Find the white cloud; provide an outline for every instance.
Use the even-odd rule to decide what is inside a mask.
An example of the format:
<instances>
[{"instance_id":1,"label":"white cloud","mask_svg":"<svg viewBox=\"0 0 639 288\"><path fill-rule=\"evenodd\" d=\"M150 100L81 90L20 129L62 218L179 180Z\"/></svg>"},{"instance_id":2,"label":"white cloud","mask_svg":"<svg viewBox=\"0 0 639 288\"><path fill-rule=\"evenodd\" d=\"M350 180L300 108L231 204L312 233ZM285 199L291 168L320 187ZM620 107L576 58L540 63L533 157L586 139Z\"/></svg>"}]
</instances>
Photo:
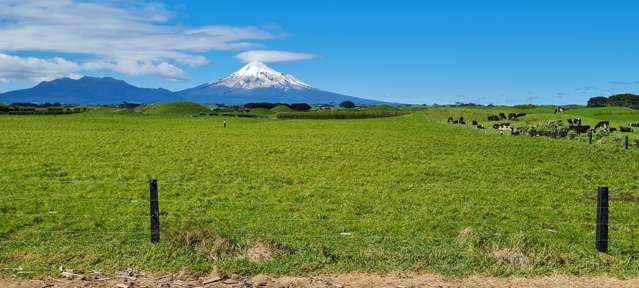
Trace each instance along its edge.
<instances>
[{"instance_id":1,"label":"white cloud","mask_svg":"<svg viewBox=\"0 0 639 288\"><path fill-rule=\"evenodd\" d=\"M79 69L80 66L76 63L58 57L49 59L45 59L30 57L19 57L0 53L0 82L8 82L16 80L27 79L37 82L47 80L65 75L71 74Z\"/></svg>"},{"instance_id":2,"label":"white cloud","mask_svg":"<svg viewBox=\"0 0 639 288\"><path fill-rule=\"evenodd\" d=\"M155 75L171 79L185 79L187 76L180 66L184 65L192 67L207 64L208 60L200 54L204 52L256 48L262 47L257 41L278 37L266 29L254 27L210 26L196 27L184 27L170 24L171 14L162 4L113 0L99 1L61 0L2 0L0 4L0 52L7 53L41 51L39 52L62 53L68 57L79 56L85 63L76 63L60 58L47 59L23 58L2 54L16 61L26 61L31 68L37 62L50 69L40 72L23 70L16 73L7 67L3 66L0 76L1 81L9 81L17 79L33 79L51 77L80 70L101 69L108 69L131 75Z\"/></svg>"},{"instance_id":3,"label":"white cloud","mask_svg":"<svg viewBox=\"0 0 639 288\"><path fill-rule=\"evenodd\" d=\"M248 51L241 53L236 56L239 59L244 62L248 62L257 61L266 63L295 61L311 59L318 57L318 56L314 54L283 51L267 50L255 50L251 51Z\"/></svg>"}]
</instances>

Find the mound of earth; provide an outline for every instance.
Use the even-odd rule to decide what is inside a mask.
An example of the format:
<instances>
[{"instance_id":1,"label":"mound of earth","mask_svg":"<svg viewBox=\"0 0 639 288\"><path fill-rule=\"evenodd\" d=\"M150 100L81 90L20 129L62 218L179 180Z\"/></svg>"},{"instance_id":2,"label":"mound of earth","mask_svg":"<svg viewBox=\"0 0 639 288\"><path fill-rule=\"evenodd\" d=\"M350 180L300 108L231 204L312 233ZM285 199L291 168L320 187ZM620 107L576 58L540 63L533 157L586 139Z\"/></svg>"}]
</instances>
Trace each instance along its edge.
<instances>
[{"instance_id":1,"label":"mound of earth","mask_svg":"<svg viewBox=\"0 0 639 288\"><path fill-rule=\"evenodd\" d=\"M138 109L138 111L149 114L194 114L210 112L210 109L203 105L192 102L168 102L164 103L160 103L156 104L146 105Z\"/></svg>"},{"instance_id":2,"label":"mound of earth","mask_svg":"<svg viewBox=\"0 0 639 288\"><path fill-rule=\"evenodd\" d=\"M287 112L294 112L296 111L287 106L281 105L277 105L279 106L276 106L269 110L276 113Z\"/></svg>"}]
</instances>

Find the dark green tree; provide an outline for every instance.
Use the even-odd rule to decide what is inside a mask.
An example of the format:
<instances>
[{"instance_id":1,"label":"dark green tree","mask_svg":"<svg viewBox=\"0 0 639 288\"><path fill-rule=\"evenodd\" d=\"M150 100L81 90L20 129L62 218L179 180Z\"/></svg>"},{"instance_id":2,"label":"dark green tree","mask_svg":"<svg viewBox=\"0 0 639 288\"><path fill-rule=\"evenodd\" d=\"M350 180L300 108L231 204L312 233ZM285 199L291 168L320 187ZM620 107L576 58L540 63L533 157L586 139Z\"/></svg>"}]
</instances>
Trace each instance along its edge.
<instances>
[{"instance_id":1,"label":"dark green tree","mask_svg":"<svg viewBox=\"0 0 639 288\"><path fill-rule=\"evenodd\" d=\"M339 104L339 106L343 108L348 108L348 109L356 107L355 106L355 104L351 101L344 101Z\"/></svg>"}]
</instances>

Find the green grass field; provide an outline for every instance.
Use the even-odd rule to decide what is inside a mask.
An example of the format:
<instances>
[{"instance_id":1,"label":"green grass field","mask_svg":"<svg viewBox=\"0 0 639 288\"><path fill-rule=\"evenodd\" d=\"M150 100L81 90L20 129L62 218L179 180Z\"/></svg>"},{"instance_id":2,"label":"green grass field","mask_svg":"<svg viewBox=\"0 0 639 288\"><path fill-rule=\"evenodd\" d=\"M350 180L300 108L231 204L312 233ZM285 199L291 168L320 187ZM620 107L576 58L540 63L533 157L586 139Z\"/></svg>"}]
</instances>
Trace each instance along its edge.
<instances>
[{"instance_id":1,"label":"green grass field","mask_svg":"<svg viewBox=\"0 0 639 288\"><path fill-rule=\"evenodd\" d=\"M55 274L60 265L82 271L120 271L130 267L149 272L179 271L184 268L206 272L216 265L228 272L248 274L265 273L295 275L357 271L381 273L399 271L433 272L456 275L534 275L558 273L589 275L639 276L638 203L611 201L610 250L606 256L594 250L595 189L602 184L610 187L612 197L639 198L639 149L624 150L617 145L591 145L575 141L533 137L499 136L493 129L479 130L445 124L447 116L483 117L494 112L524 111L530 114L520 121L534 121L581 116L588 123L603 119L612 120L615 126L639 121L638 111L623 109L574 109L557 117L549 107L524 110L509 108L429 109L398 117L360 120L291 120L228 118L229 128L223 128L222 117L193 117L159 113L145 116L104 110L64 116L0 116L0 271L31 271L34 275ZM155 177L159 180L162 238L159 244L149 244L148 178Z\"/></svg>"}]
</instances>

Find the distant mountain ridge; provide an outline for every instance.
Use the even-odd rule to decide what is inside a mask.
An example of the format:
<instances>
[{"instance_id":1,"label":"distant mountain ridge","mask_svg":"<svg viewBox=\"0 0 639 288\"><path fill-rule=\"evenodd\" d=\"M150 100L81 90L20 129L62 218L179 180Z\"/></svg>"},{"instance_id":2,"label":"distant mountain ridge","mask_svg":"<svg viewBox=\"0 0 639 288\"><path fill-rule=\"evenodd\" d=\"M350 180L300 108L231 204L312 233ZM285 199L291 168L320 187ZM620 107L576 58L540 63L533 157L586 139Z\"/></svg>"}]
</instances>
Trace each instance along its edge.
<instances>
[{"instance_id":1,"label":"distant mountain ridge","mask_svg":"<svg viewBox=\"0 0 639 288\"><path fill-rule=\"evenodd\" d=\"M125 102L141 103L145 104L152 103L179 101L182 99L171 91L162 88L156 89L142 88L131 85L124 81L108 77L101 78L85 76L79 79L62 78L50 81L42 82L32 88L12 91L0 94L0 102L10 103L19 102L42 103L51 103L56 102L68 104L98 105L107 104L117 104Z\"/></svg>"},{"instance_id":2,"label":"distant mountain ridge","mask_svg":"<svg viewBox=\"0 0 639 288\"><path fill-rule=\"evenodd\" d=\"M124 102L146 104L165 102L190 101L206 104L216 104L239 105L258 102L289 103L328 104L336 105L344 101L350 101L360 105L390 104L385 102L354 97L316 89L290 75L276 71L260 62L251 62L246 65L236 72L219 80L181 91L175 92L160 88L154 89L136 87L124 81L108 77L92 77L86 76L79 79L62 78L43 82L31 88L12 91L0 94L0 103L28 102L33 103L54 103L92 105L119 104Z\"/></svg>"}]
</instances>

